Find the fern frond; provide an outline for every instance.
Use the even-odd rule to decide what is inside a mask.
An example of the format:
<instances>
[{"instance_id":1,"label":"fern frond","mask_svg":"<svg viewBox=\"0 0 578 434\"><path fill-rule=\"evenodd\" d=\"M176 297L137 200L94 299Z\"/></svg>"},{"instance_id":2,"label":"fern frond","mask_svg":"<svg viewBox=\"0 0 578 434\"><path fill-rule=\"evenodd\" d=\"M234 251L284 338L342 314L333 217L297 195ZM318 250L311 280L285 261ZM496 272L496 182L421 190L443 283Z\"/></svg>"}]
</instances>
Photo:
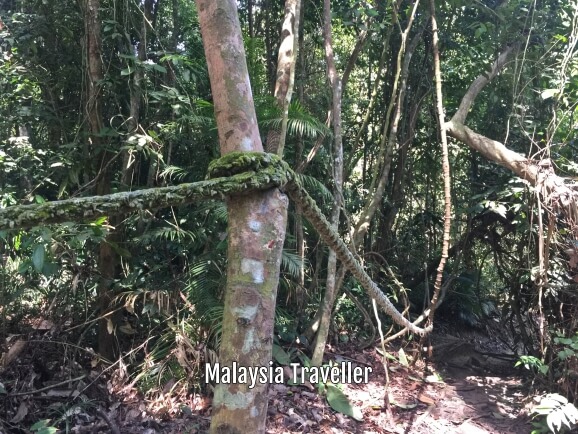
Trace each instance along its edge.
<instances>
[{"instance_id":1,"label":"fern frond","mask_svg":"<svg viewBox=\"0 0 578 434\"><path fill-rule=\"evenodd\" d=\"M315 139L322 135L331 135L331 131L324 123L320 121L303 106L298 101L294 101L289 105L287 132L290 136L301 135L306 138ZM282 121L282 114L274 99L270 97L261 97L256 105L258 113L259 125L263 130L272 129L280 129Z\"/></svg>"}]
</instances>

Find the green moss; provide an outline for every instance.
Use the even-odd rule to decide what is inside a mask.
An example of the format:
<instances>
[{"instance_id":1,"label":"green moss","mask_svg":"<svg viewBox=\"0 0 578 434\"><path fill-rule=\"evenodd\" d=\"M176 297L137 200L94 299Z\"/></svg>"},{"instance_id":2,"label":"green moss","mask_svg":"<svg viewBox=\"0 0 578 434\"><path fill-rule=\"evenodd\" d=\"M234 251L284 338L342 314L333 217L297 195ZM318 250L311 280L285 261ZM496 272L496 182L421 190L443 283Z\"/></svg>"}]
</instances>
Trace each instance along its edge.
<instances>
[{"instance_id":1,"label":"green moss","mask_svg":"<svg viewBox=\"0 0 578 434\"><path fill-rule=\"evenodd\" d=\"M212 179L219 177L230 177L239 174L249 173L258 174L260 178L279 179L285 179L290 180L294 178L294 173L287 163L278 156L279 155L261 152L244 152L236 151L225 155L209 164L208 177Z\"/></svg>"}]
</instances>

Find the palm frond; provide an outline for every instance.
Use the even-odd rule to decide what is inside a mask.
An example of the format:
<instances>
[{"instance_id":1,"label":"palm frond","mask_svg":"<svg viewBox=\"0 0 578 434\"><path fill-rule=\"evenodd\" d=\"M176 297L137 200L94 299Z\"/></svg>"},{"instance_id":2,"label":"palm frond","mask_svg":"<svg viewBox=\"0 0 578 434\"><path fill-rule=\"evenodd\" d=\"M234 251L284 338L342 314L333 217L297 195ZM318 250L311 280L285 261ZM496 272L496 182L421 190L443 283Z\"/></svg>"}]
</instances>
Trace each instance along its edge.
<instances>
[{"instance_id":1,"label":"palm frond","mask_svg":"<svg viewBox=\"0 0 578 434\"><path fill-rule=\"evenodd\" d=\"M214 340L216 348L219 348L221 338L224 307L220 305L218 306L214 306L202 314L201 320L208 325L209 333L208 340Z\"/></svg>"},{"instance_id":2,"label":"palm frond","mask_svg":"<svg viewBox=\"0 0 578 434\"><path fill-rule=\"evenodd\" d=\"M324 202L329 202L333 201L333 195L325 185L315 178L311 176L304 174L298 174L299 180L312 197L320 196Z\"/></svg>"},{"instance_id":3,"label":"palm frond","mask_svg":"<svg viewBox=\"0 0 578 434\"><path fill-rule=\"evenodd\" d=\"M300 102L296 100L291 103L289 107L288 120L288 133L292 135L300 134L308 138L314 139L322 135L331 136L331 130L322 122L310 113Z\"/></svg>"},{"instance_id":4,"label":"palm frond","mask_svg":"<svg viewBox=\"0 0 578 434\"><path fill-rule=\"evenodd\" d=\"M171 166L166 166L163 170L160 175L163 178L167 178L173 180L182 181L188 174L189 176L190 171L184 168L178 167L179 166L169 165Z\"/></svg>"},{"instance_id":5,"label":"palm frond","mask_svg":"<svg viewBox=\"0 0 578 434\"><path fill-rule=\"evenodd\" d=\"M184 243L185 241L194 242L198 239L198 235L191 231L169 223L171 225L151 229L141 236L135 239L138 243L151 244L156 241L169 241L173 242Z\"/></svg>"},{"instance_id":6,"label":"palm frond","mask_svg":"<svg viewBox=\"0 0 578 434\"><path fill-rule=\"evenodd\" d=\"M228 216L226 204L222 201L216 200L211 200L209 201L205 201L199 204L194 213L195 214L207 217L210 217L211 222L218 222L227 223L228 219Z\"/></svg>"},{"instance_id":7,"label":"palm frond","mask_svg":"<svg viewBox=\"0 0 578 434\"><path fill-rule=\"evenodd\" d=\"M209 311L212 307L222 304L218 296L224 284L224 275L221 269L215 261L208 259L200 259L190 267L187 286L185 288L185 292L189 301L197 308L197 312L201 313Z\"/></svg>"},{"instance_id":8,"label":"palm frond","mask_svg":"<svg viewBox=\"0 0 578 434\"><path fill-rule=\"evenodd\" d=\"M298 101L294 101L289 105L287 131L288 135L293 136L301 135L306 138L315 139L322 135L331 136L331 131L324 123L320 121L303 106ZM282 114L273 97L268 96L259 98L256 102L256 107L259 121L259 125L263 130L272 129L280 129L282 121Z\"/></svg>"},{"instance_id":9,"label":"palm frond","mask_svg":"<svg viewBox=\"0 0 578 434\"><path fill-rule=\"evenodd\" d=\"M282 269L292 277L296 279L299 277L300 271L302 266L307 267L307 261L302 261L301 257L297 253L289 251L284 249L282 253L281 264Z\"/></svg>"}]
</instances>

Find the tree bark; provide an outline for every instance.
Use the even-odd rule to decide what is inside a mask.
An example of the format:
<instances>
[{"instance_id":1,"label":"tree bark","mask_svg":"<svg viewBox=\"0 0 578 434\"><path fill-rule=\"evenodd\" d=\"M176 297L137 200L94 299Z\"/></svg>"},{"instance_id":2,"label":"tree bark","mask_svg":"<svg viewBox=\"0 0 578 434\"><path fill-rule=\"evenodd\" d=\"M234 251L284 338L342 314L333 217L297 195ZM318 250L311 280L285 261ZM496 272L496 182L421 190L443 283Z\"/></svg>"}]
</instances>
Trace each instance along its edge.
<instances>
[{"instance_id":1,"label":"tree bark","mask_svg":"<svg viewBox=\"0 0 578 434\"><path fill-rule=\"evenodd\" d=\"M271 358L275 307L280 266L287 216L287 198L277 188L248 195L230 197L227 204L229 217L227 281L219 363L230 368L234 362L243 367L258 366L267 367ZM220 146L222 155L235 151L263 151L257 124L236 4L235 0L196 0L214 101ZM212 433L263 433L265 429L268 401L266 384L257 384L252 390L245 384L217 384L213 400Z\"/></svg>"},{"instance_id":2,"label":"tree bark","mask_svg":"<svg viewBox=\"0 0 578 434\"><path fill-rule=\"evenodd\" d=\"M508 59L518 49L515 44L506 48L497 58L486 73L481 75L472 83L462 99L459 108L450 121L446 122L445 127L448 135L462 142L477 151L489 160L493 161L510 170L515 174L537 188L545 205L553 212L562 212L566 218L566 223L572 231L575 237L578 238L578 192L575 186L566 184L564 178L555 174L552 162L548 159L538 161L530 159L509 149L502 143L491 139L472 130L465 125L468 113L474 103L477 96L483 89L504 67Z\"/></svg>"},{"instance_id":3,"label":"tree bark","mask_svg":"<svg viewBox=\"0 0 578 434\"><path fill-rule=\"evenodd\" d=\"M333 149L333 174L334 178L333 193L334 202L330 222L333 230L338 233L339 220L342 203L343 163L343 155L341 121L342 82L336 70L332 38L330 0L324 0L324 26L325 54L327 65L327 75L332 88L332 105L334 138ZM337 257L334 249L329 249L327 275L324 298L320 307L321 312L318 332L316 336L312 358L312 366L321 366L329 331L331 316L336 294Z\"/></svg>"},{"instance_id":4,"label":"tree bark","mask_svg":"<svg viewBox=\"0 0 578 434\"><path fill-rule=\"evenodd\" d=\"M143 64L147 59L147 49L148 35L150 26L153 21L153 0L145 0L143 5L141 30L139 39L136 60L134 63L134 73L132 74L130 98L130 113L127 122L128 134L136 134L140 123L140 116L142 100L142 83L145 78L145 73ZM121 184L126 188L130 188L133 180L135 169L137 165L137 153L128 149L123 151L123 162L121 180ZM133 54L133 45L128 45L129 53ZM150 159L157 158L153 155Z\"/></svg>"},{"instance_id":5,"label":"tree bark","mask_svg":"<svg viewBox=\"0 0 578 434\"><path fill-rule=\"evenodd\" d=\"M297 55L297 35L299 30L300 8L301 0L285 0L285 16L282 24L281 39L281 43L279 47L277 67L277 74L274 94L277 104L280 108L282 113L282 121L279 129L275 128L269 131L267 139L267 151L271 153L275 153L282 157L284 151L288 120L288 111L292 96L294 85L295 66Z\"/></svg>"},{"instance_id":6,"label":"tree bark","mask_svg":"<svg viewBox=\"0 0 578 434\"><path fill-rule=\"evenodd\" d=\"M431 299L431 307L429 315L429 323L433 325L435 310L440 293L442 284L443 273L448 256L450 238L451 218L451 184L449 156L446 127L445 124L445 114L443 105L442 82L439 47L439 33L437 23L435 5L435 0L430 0L430 8L432 35L433 57L435 84L435 97L437 118L442 147L442 167L444 183L444 227L442 243L442 252L434 285L434 293Z\"/></svg>"},{"instance_id":7,"label":"tree bark","mask_svg":"<svg viewBox=\"0 0 578 434\"><path fill-rule=\"evenodd\" d=\"M100 0L86 0L85 7L85 35L86 41L88 90L86 107L88 120L90 148L85 151L94 155L101 152L100 165L100 171L105 173L99 173L96 188L97 195L104 195L110 193L111 175L108 163L112 156L103 148L99 134L103 126L101 103L101 86L103 74L100 21L99 16ZM111 245L114 241L116 235L112 232L99 246L98 262L99 280L97 288L98 303L101 317L98 323L98 351L102 357L108 360L113 360L116 354L116 345L114 339L114 315L108 315L111 301L113 297L112 287L117 271L118 257Z\"/></svg>"}]
</instances>

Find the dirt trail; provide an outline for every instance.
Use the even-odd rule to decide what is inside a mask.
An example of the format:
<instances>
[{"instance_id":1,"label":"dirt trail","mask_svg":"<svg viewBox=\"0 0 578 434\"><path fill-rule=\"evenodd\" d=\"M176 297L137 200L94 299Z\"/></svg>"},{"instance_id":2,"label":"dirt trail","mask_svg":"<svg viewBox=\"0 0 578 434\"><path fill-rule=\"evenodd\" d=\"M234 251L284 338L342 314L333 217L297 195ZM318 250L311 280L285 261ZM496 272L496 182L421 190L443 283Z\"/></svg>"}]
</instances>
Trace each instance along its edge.
<instances>
[{"instance_id":1,"label":"dirt trail","mask_svg":"<svg viewBox=\"0 0 578 434\"><path fill-rule=\"evenodd\" d=\"M440 363L426 370L402 366L398 363L390 363L390 399L391 403L389 415L385 405L384 370L380 361L381 357L374 351L368 351L351 357L361 362L370 364L375 367L369 384L353 385L344 385L343 390L353 403L363 410L363 421L357 421L334 412L320 395L303 387L273 386L270 393L270 400L268 432L272 434L309 432L334 433L353 433L446 434L450 433L477 434L487 433L506 434L528 433L531 429L525 408L525 396L521 380L511 376L497 376L491 373L484 373L480 367L447 365Z\"/></svg>"}]
</instances>

